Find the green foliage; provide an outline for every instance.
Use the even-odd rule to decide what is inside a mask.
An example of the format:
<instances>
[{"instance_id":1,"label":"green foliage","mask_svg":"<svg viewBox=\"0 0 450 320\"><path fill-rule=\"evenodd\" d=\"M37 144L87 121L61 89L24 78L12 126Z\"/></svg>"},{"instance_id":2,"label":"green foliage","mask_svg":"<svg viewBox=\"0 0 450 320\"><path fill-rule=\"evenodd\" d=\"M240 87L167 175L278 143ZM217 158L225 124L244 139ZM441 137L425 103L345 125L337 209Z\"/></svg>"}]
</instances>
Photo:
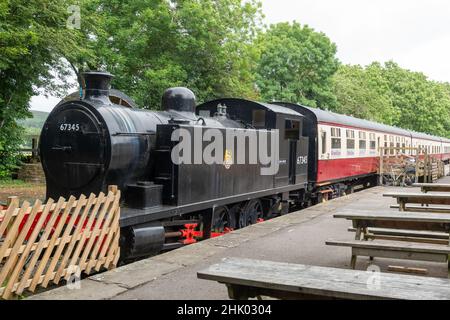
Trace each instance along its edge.
<instances>
[{"instance_id":1,"label":"green foliage","mask_svg":"<svg viewBox=\"0 0 450 320\"><path fill-rule=\"evenodd\" d=\"M393 105L396 108L399 115L398 121L393 124L409 129L441 136L445 136L450 137L449 125L450 121L450 99L444 85L430 80L422 73L409 71L401 68L394 62L389 62L385 64L384 75L389 83Z\"/></svg>"},{"instance_id":2,"label":"green foliage","mask_svg":"<svg viewBox=\"0 0 450 320\"><path fill-rule=\"evenodd\" d=\"M382 70L375 64L365 68L358 65L354 66L350 65L341 65L333 78L333 87L338 103L332 110L338 113L350 115L355 117L384 123L392 125L397 120L398 116L392 102L390 93L389 84L383 76Z\"/></svg>"},{"instance_id":3,"label":"green foliage","mask_svg":"<svg viewBox=\"0 0 450 320\"><path fill-rule=\"evenodd\" d=\"M11 180L13 179L1 180L0 178L0 189L3 188L14 188L29 187L34 187L29 185L31 184L25 182L21 180Z\"/></svg>"},{"instance_id":4,"label":"green foliage","mask_svg":"<svg viewBox=\"0 0 450 320\"><path fill-rule=\"evenodd\" d=\"M116 75L114 86L132 96L138 104L147 108L159 108L162 94L165 89L175 86L188 86L197 94L200 101L225 96L238 96L255 97L252 64L255 59L255 53L252 44L260 17L260 5L254 1L228 0L136 0L92 0L85 2L84 12L95 12L95 17L90 18L95 23L95 27L91 26L83 31L87 34L94 33L96 37L90 37L89 46L95 51L98 58L94 63L96 68L103 67Z\"/></svg>"},{"instance_id":5,"label":"green foliage","mask_svg":"<svg viewBox=\"0 0 450 320\"><path fill-rule=\"evenodd\" d=\"M30 111L31 115L31 117L26 119L20 120L19 119L18 124L27 129L36 129L36 131L39 135L39 133L43 126L49 114L50 113L38 111Z\"/></svg>"},{"instance_id":6,"label":"green foliage","mask_svg":"<svg viewBox=\"0 0 450 320\"><path fill-rule=\"evenodd\" d=\"M260 57L257 69L257 84L261 92L261 96L266 100L271 101L275 100L306 104L315 107L331 107L335 105L335 97L332 90L331 79L339 65L336 55L336 46L325 34L316 32L312 28L295 23L281 23L270 27L266 32L261 34L258 40L258 44L260 51Z\"/></svg>"},{"instance_id":7,"label":"green foliage","mask_svg":"<svg viewBox=\"0 0 450 320\"><path fill-rule=\"evenodd\" d=\"M0 5L0 141L0 178L6 176L16 163L15 154L18 147L21 143L21 133L23 129L16 123L16 119L23 119L30 116L28 109L30 98L36 93L35 88L47 88L53 93L61 92L65 88L64 84L54 85L55 74L63 78L67 73L67 69L61 57L80 51L79 41L82 33L66 28L66 20L69 14L66 10L71 2L64 0L1 0Z\"/></svg>"},{"instance_id":8,"label":"green foliage","mask_svg":"<svg viewBox=\"0 0 450 320\"><path fill-rule=\"evenodd\" d=\"M341 66L333 79L335 93L338 101L337 105L333 110L339 112L408 129L446 137L450 137L450 115L449 84L444 84L428 80L424 74L403 69L393 62L389 62L384 65L374 63L364 68L359 66Z\"/></svg>"}]
</instances>

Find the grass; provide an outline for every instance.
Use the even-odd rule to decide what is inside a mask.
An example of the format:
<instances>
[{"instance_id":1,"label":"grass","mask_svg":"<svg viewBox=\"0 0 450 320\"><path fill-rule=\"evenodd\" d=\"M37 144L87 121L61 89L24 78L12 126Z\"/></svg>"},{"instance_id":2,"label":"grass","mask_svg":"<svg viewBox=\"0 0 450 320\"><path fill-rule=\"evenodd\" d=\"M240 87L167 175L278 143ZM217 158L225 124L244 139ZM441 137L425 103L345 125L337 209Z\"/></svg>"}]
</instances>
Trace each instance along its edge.
<instances>
[{"instance_id":1,"label":"grass","mask_svg":"<svg viewBox=\"0 0 450 320\"><path fill-rule=\"evenodd\" d=\"M16 188L24 187L28 187L31 185L21 180L16 180L8 179L6 180L0 180L0 188L13 188L18 187Z\"/></svg>"}]
</instances>

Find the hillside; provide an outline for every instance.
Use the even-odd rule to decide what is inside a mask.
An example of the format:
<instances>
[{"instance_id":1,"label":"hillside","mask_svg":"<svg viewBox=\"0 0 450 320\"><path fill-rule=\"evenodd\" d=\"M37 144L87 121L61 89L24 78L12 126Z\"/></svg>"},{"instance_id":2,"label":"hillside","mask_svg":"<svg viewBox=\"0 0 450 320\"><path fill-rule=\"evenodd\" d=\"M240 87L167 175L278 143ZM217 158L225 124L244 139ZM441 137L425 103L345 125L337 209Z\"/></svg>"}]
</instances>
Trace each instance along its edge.
<instances>
[{"instance_id":1,"label":"hillside","mask_svg":"<svg viewBox=\"0 0 450 320\"><path fill-rule=\"evenodd\" d=\"M50 113L38 111L31 111L34 117L18 121L18 123L26 129L26 134L29 135L38 135L40 132L49 114Z\"/></svg>"}]
</instances>

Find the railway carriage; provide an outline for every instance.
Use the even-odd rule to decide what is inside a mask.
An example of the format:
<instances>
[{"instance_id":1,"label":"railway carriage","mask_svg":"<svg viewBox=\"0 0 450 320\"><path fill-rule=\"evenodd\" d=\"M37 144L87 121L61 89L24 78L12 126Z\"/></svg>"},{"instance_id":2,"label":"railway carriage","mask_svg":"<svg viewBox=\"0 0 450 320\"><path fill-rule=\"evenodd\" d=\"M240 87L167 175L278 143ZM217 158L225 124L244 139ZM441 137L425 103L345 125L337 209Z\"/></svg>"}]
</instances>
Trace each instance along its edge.
<instances>
[{"instance_id":1,"label":"railway carriage","mask_svg":"<svg viewBox=\"0 0 450 320\"><path fill-rule=\"evenodd\" d=\"M450 157L448 153L450 140L443 138L415 132L331 112L319 109L287 103L277 103L280 105L291 108L305 116L305 122L303 135L314 138L310 139L309 151L310 157L309 178L315 183L318 190L328 190L327 187L331 187L332 192L339 193L351 186L359 184L371 184L376 183L376 175L379 169L379 159L381 150L387 155L394 155L394 149L381 149L382 148L418 148L432 156L449 164ZM413 149L407 149L403 152L409 155L415 155Z\"/></svg>"}]
</instances>

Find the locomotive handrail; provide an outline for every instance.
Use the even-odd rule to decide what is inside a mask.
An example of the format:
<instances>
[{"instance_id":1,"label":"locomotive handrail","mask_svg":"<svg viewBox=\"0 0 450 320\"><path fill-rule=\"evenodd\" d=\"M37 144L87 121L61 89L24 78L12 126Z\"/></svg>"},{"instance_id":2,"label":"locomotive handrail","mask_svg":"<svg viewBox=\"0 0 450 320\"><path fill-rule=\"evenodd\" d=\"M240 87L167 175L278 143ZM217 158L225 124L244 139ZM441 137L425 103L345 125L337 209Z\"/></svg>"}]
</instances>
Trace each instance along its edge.
<instances>
[{"instance_id":1,"label":"locomotive handrail","mask_svg":"<svg viewBox=\"0 0 450 320\"><path fill-rule=\"evenodd\" d=\"M148 132L145 133L143 132L127 133L118 132L116 133L112 135L114 136L126 136L143 135L156 135L156 133L155 131L152 131Z\"/></svg>"}]
</instances>

